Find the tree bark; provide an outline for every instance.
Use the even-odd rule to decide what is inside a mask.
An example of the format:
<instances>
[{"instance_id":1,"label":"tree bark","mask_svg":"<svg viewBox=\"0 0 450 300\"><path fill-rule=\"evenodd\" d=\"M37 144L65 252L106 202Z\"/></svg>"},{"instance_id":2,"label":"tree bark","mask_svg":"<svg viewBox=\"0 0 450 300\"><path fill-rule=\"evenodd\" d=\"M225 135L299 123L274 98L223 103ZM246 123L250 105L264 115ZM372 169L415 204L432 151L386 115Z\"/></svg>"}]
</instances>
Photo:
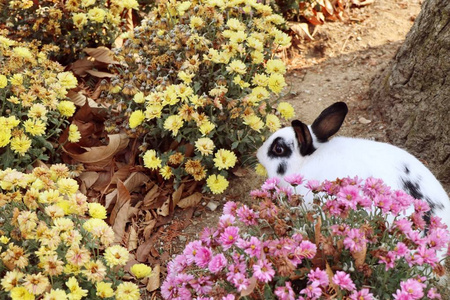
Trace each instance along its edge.
<instances>
[{"instance_id":1,"label":"tree bark","mask_svg":"<svg viewBox=\"0 0 450 300\"><path fill-rule=\"evenodd\" d=\"M374 108L389 125L387 132L388 138L395 144L409 151L427 164L432 171L445 186L448 192L450 187L450 0L425 0L422 9L404 42L387 68L371 82L370 97Z\"/></svg>"}]
</instances>

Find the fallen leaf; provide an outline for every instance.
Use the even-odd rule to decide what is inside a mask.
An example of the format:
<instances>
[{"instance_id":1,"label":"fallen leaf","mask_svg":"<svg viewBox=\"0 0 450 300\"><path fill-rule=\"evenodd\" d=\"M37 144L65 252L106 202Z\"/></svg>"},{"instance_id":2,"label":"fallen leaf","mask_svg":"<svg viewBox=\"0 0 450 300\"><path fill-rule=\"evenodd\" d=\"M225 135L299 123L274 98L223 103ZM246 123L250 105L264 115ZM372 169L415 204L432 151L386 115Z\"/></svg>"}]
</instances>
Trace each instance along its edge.
<instances>
[{"instance_id":1,"label":"fallen leaf","mask_svg":"<svg viewBox=\"0 0 450 300\"><path fill-rule=\"evenodd\" d=\"M182 183L174 193L173 191L172 197L173 205L176 206L180 200L184 189L184 183Z\"/></svg>"},{"instance_id":2,"label":"fallen leaf","mask_svg":"<svg viewBox=\"0 0 450 300\"><path fill-rule=\"evenodd\" d=\"M157 209L157 214L165 217L169 215L170 211L170 207L171 197L168 197L166 201L163 203L161 207Z\"/></svg>"},{"instance_id":3,"label":"fallen leaf","mask_svg":"<svg viewBox=\"0 0 450 300\"><path fill-rule=\"evenodd\" d=\"M157 264L153 266L151 275L150 276L147 285L146 289L150 292L154 291L160 287L160 266L161 265Z\"/></svg>"},{"instance_id":4,"label":"fallen leaf","mask_svg":"<svg viewBox=\"0 0 450 300\"><path fill-rule=\"evenodd\" d=\"M138 234L134 227L131 227L130 232L128 243L128 248L127 246L128 251L131 251L137 249L138 245Z\"/></svg>"},{"instance_id":5,"label":"fallen leaf","mask_svg":"<svg viewBox=\"0 0 450 300\"><path fill-rule=\"evenodd\" d=\"M79 178L85 185L88 189L97 181L99 177L99 173L98 172L94 172L88 171L80 174Z\"/></svg>"},{"instance_id":6,"label":"fallen leaf","mask_svg":"<svg viewBox=\"0 0 450 300\"><path fill-rule=\"evenodd\" d=\"M144 236L144 240L148 240L150 237L156 224L156 219L154 219L147 222L149 223L145 226L143 234Z\"/></svg>"},{"instance_id":7,"label":"fallen leaf","mask_svg":"<svg viewBox=\"0 0 450 300\"><path fill-rule=\"evenodd\" d=\"M290 29L300 37L303 38L307 38L311 40L314 40L314 38L309 31L309 25L306 23L297 23L289 22Z\"/></svg>"},{"instance_id":8,"label":"fallen leaf","mask_svg":"<svg viewBox=\"0 0 450 300\"><path fill-rule=\"evenodd\" d=\"M154 239L150 238L150 239L139 245L136 251L136 257L137 261L142 262L146 262L151 248L152 248L155 242Z\"/></svg>"},{"instance_id":9,"label":"fallen leaf","mask_svg":"<svg viewBox=\"0 0 450 300\"><path fill-rule=\"evenodd\" d=\"M256 278L252 276L249 280L249 284L247 288L241 291L241 297L245 297L251 294L254 290L256 286L257 282Z\"/></svg>"},{"instance_id":10,"label":"fallen leaf","mask_svg":"<svg viewBox=\"0 0 450 300\"><path fill-rule=\"evenodd\" d=\"M86 104L86 101L90 107L97 108L99 107L98 103L96 102L92 99L86 96L79 92L76 92L72 90L69 90L67 94L67 97L70 98L73 103L77 106L82 106Z\"/></svg>"},{"instance_id":11,"label":"fallen leaf","mask_svg":"<svg viewBox=\"0 0 450 300\"><path fill-rule=\"evenodd\" d=\"M102 62L108 64L120 64L120 62L114 60L112 51L104 46L99 46L101 47L93 48L86 48L82 50L97 61Z\"/></svg>"},{"instance_id":12,"label":"fallen leaf","mask_svg":"<svg viewBox=\"0 0 450 300\"><path fill-rule=\"evenodd\" d=\"M367 251L367 247L368 246L364 245L363 249L359 251L355 252L352 252L351 254L355 261L355 266L356 268L361 267L364 263L366 256Z\"/></svg>"},{"instance_id":13,"label":"fallen leaf","mask_svg":"<svg viewBox=\"0 0 450 300\"><path fill-rule=\"evenodd\" d=\"M94 61L90 60L87 58L83 58L76 61L70 66L70 70L75 74L81 77L85 76L87 70L91 70L95 65Z\"/></svg>"},{"instance_id":14,"label":"fallen leaf","mask_svg":"<svg viewBox=\"0 0 450 300\"><path fill-rule=\"evenodd\" d=\"M371 123L371 120L369 120L363 117L361 117L357 120L362 124L367 124Z\"/></svg>"},{"instance_id":15,"label":"fallen leaf","mask_svg":"<svg viewBox=\"0 0 450 300\"><path fill-rule=\"evenodd\" d=\"M110 223L112 224L112 228L115 234L115 242L118 243L122 240L126 228L126 224L129 220L128 215L128 210L130 206L130 201L131 197L129 192L120 180L117 185L118 195L116 203L111 213L110 218Z\"/></svg>"},{"instance_id":16,"label":"fallen leaf","mask_svg":"<svg viewBox=\"0 0 450 300\"><path fill-rule=\"evenodd\" d=\"M197 192L193 194L180 200L177 204L178 207L185 209L185 208L194 207L200 202L203 196L202 193L198 192Z\"/></svg>"},{"instance_id":17,"label":"fallen leaf","mask_svg":"<svg viewBox=\"0 0 450 300\"><path fill-rule=\"evenodd\" d=\"M86 70L86 74L87 73L93 76L100 78L111 78L116 76L117 75L107 72L100 71L94 70Z\"/></svg>"},{"instance_id":18,"label":"fallen leaf","mask_svg":"<svg viewBox=\"0 0 450 300\"><path fill-rule=\"evenodd\" d=\"M160 194L159 191L159 187L155 184L153 184L153 186L147 193L144 198L143 203L144 201L143 208L149 209L147 208L149 208L154 204L156 203L157 199Z\"/></svg>"}]
</instances>

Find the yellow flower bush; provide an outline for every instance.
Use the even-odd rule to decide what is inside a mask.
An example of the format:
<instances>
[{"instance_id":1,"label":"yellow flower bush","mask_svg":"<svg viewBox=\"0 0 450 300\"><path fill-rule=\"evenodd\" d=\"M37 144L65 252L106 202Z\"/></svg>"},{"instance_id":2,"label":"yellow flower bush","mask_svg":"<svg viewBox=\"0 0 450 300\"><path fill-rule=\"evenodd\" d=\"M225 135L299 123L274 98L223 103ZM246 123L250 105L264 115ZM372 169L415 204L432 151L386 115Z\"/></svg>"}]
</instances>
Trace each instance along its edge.
<instances>
[{"instance_id":1,"label":"yellow flower bush","mask_svg":"<svg viewBox=\"0 0 450 300\"><path fill-rule=\"evenodd\" d=\"M116 297L114 299L140 299L139 288L135 283L121 281L124 274L122 267L129 261L129 251L119 245L114 245L114 232L103 220L106 216L106 209L98 203L88 203L86 197L78 192L78 186L74 180L69 177L69 169L63 165L54 165L48 168L37 167L30 173L26 174L10 168L0 171L0 208L2 212L0 220L0 299L24 299L91 299ZM146 266L137 266L132 273L137 278L148 276L150 267Z\"/></svg>"},{"instance_id":2,"label":"yellow flower bush","mask_svg":"<svg viewBox=\"0 0 450 300\"><path fill-rule=\"evenodd\" d=\"M126 22L127 11L139 8L137 0L91 1L78 0L56 1L49 0L39 1L35 6L32 1L13 0L5 1L2 8L5 27L15 34L15 39L31 42L35 39L44 45L52 45L57 48L51 53L51 57L62 63L67 64L77 59L85 47L110 46L123 30L122 24ZM15 52L25 57L33 56L26 48L16 48Z\"/></svg>"},{"instance_id":3,"label":"yellow flower bush","mask_svg":"<svg viewBox=\"0 0 450 300\"><path fill-rule=\"evenodd\" d=\"M0 127L0 169L13 168L21 168L28 167L37 160L46 161L51 158L57 159L58 138L63 129L69 124L68 120L76 111L75 105L66 97L68 90L77 86L77 78L70 72L65 72L60 64L48 59L49 53L55 50L53 46L42 46L40 51L35 44L17 42L8 38L0 32L0 102L1 106ZM74 124L70 129L69 140L75 142L81 138L77 128Z\"/></svg>"},{"instance_id":4,"label":"yellow flower bush","mask_svg":"<svg viewBox=\"0 0 450 300\"><path fill-rule=\"evenodd\" d=\"M136 138L142 145L144 165L160 177L178 182L187 175L205 183L207 188L214 193L223 192L228 184L227 179L230 171L239 165L253 163L251 156L268 133L272 132L281 126L280 117L286 117L275 110L279 95L285 85L284 76L286 69L283 62L275 56L274 49L290 45L290 37L277 28L284 22L282 17L274 13L270 7L255 0L226 1L218 0L182 1L162 0L127 38L122 48L113 50L118 61L123 61L127 64L112 67L110 71L117 75L108 82L109 98L115 100L128 114L129 120L127 129L131 137ZM175 153L188 154L174 164L170 159Z\"/></svg>"}]
</instances>

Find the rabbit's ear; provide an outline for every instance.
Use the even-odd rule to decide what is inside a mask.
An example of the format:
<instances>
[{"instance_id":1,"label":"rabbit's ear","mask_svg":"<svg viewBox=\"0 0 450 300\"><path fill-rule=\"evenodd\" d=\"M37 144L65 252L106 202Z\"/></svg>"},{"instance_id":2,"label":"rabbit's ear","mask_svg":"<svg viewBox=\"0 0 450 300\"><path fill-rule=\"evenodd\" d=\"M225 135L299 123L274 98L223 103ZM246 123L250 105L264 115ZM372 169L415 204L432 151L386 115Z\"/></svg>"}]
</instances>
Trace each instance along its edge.
<instances>
[{"instance_id":1,"label":"rabbit's ear","mask_svg":"<svg viewBox=\"0 0 450 300\"><path fill-rule=\"evenodd\" d=\"M294 120L291 122L292 128L293 128L299 145L300 153L303 156L309 155L313 153L316 150L314 149L311 134L307 125L298 120Z\"/></svg>"},{"instance_id":2,"label":"rabbit's ear","mask_svg":"<svg viewBox=\"0 0 450 300\"><path fill-rule=\"evenodd\" d=\"M343 102L336 102L324 110L322 112L316 119L311 126L313 132L317 138L319 142L324 142L328 141L328 138L335 134L340 128L343 122L348 111L347 105Z\"/></svg>"}]
</instances>

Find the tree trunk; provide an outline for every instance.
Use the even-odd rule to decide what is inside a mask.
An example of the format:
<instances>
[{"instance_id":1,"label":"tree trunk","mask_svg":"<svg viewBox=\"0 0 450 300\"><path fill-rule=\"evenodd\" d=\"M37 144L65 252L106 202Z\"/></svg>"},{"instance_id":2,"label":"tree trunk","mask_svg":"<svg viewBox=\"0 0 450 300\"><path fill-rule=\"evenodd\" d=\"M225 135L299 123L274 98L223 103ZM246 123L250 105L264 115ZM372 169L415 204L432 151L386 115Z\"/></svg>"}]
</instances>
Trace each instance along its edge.
<instances>
[{"instance_id":1,"label":"tree trunk","mask_svg":"<svg viewBox=\"0 0 450 300\"><path fill-rule=\"evenodd\" d=\"M393 60L385 70L371 82L370 96L375 111L379 112L388 124L387 136L395 144L409 151L427 164L432 171L445 186L448 192L450 188L450 0L425 0L422 6L422 10Z\"/></svg>"}]
</instances>

